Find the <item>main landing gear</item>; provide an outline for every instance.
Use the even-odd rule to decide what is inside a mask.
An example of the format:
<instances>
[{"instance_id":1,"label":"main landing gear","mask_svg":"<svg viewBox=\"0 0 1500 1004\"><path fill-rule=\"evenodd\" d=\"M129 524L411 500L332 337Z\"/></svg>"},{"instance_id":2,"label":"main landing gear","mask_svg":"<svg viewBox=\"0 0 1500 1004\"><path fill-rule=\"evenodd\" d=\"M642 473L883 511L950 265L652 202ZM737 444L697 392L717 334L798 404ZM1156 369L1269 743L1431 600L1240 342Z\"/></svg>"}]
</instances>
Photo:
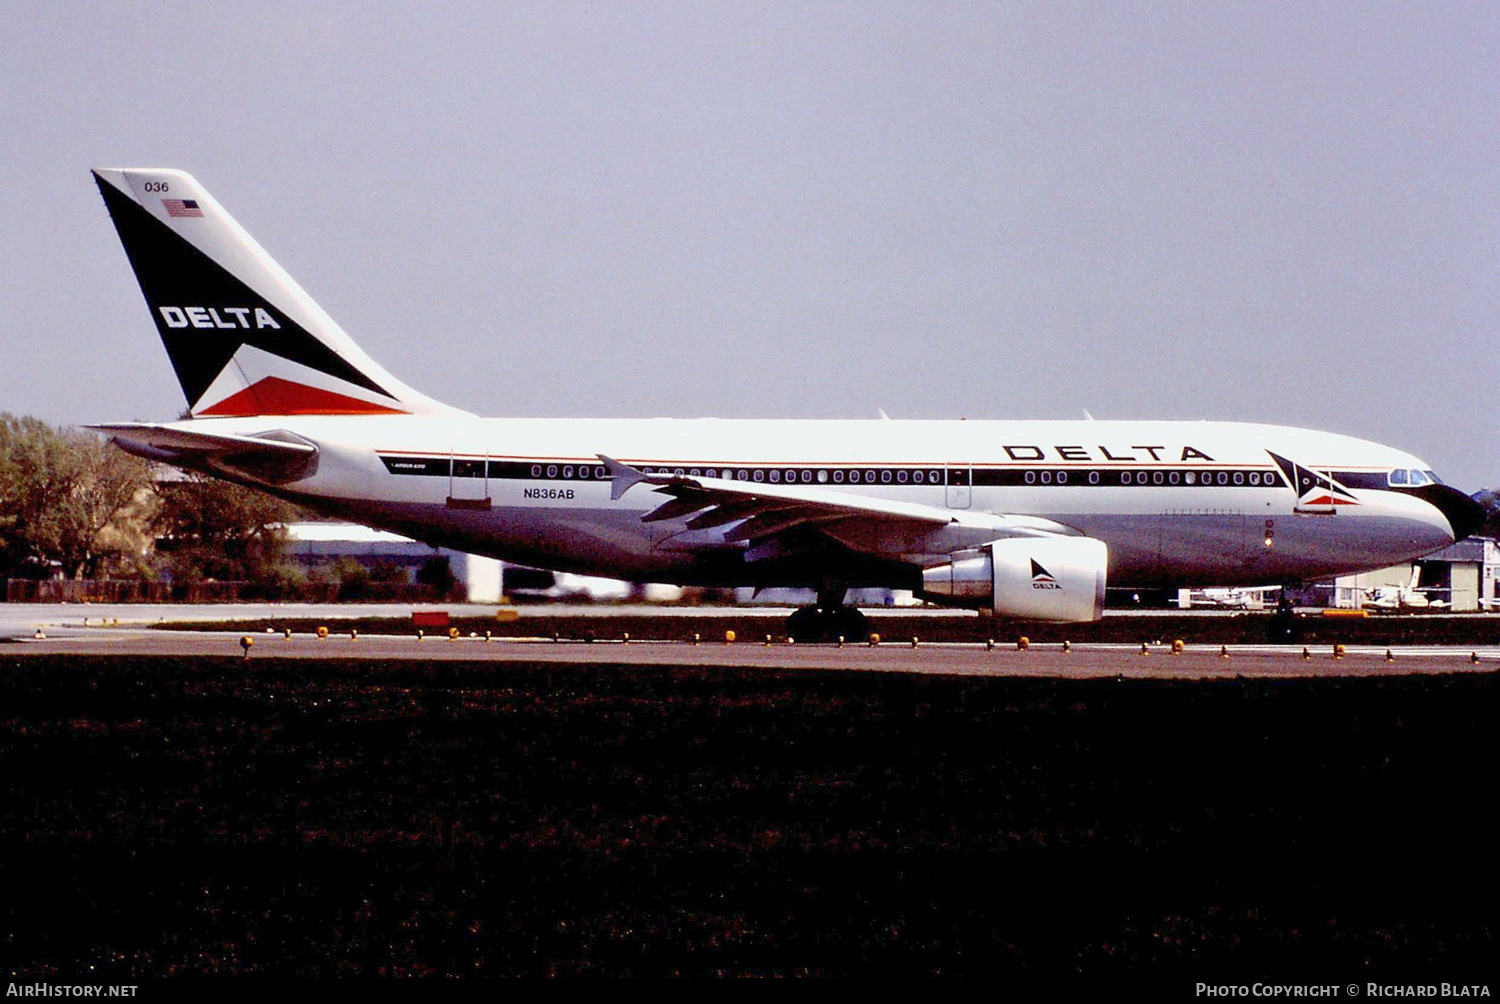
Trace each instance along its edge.
<instances>
[{"instance_id":1,"label":"main landing gear","mask_svg":"<svg viewBox=\"0 0 1500 1004\"><path fill-rule=\"evenodd\" d=\"M843 605L843 600L846 590L840 587L820 590L818 601L815 605L800 608L787 618L786 627L788 636L798 641L835 641L841 638L849 642L864 642L868 637L869 629L867 618L858 608Z\"/></svg>"}]
</instances>

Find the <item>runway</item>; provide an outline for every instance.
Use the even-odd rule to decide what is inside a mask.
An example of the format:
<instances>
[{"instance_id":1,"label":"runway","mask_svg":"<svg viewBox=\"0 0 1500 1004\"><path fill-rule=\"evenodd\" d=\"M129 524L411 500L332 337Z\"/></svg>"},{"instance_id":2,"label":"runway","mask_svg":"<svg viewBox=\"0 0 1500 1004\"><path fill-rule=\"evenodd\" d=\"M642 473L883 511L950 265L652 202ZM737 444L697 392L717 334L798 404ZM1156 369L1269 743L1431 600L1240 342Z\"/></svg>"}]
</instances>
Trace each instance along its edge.
<instances>
[{"instance_id":1,"label":"runway","mask_svg":"<svg viewBox=\"0 0 1500 1004\"><path fill-rule=\"evenodd\" d=\"M1493 672L1500 669L1500 650L1447 647L1348 647L1336 658L1331 646L1304 647L1267 645L1230 647L1224 655L1218 646L1190 647L1176 655L1165 645L1148 647L1110 644L1032 645L1022 652L1013 644L883 642L879 645L796 644L714 640L700 643L649 641L554 642L549 639L499 639L364 635L358 637L264 634L92 628L49 637L22 639L0 648L7 655L56 655L212 657L243 656L241 638L251 638L249 659L423 660L427 661L648 667L732 667L821 671L866 671L935 675L1145 679L1294 678Z\"/></svg>"}]
</instances>

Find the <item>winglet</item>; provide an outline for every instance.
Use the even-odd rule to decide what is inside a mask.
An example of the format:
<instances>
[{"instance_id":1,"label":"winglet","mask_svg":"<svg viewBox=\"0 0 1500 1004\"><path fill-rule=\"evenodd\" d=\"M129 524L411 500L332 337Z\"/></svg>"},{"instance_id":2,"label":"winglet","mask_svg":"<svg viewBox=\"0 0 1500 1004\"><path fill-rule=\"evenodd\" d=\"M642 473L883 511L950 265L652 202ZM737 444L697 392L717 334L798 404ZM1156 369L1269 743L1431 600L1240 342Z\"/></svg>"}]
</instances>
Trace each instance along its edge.
<instances>
[{"instance_id":1,"label":"winglet","mask_svg":"<svg viewBox=\"0 0 1500 1004\"><path fill-rule=\"evenodd\" d=\"M599 460L604 464L608 471L611 479L611 500L617 500L634 485L647 480L647 475L635 468L620 462L602 454L597 454Z\"/></svg>"}]
</instances>

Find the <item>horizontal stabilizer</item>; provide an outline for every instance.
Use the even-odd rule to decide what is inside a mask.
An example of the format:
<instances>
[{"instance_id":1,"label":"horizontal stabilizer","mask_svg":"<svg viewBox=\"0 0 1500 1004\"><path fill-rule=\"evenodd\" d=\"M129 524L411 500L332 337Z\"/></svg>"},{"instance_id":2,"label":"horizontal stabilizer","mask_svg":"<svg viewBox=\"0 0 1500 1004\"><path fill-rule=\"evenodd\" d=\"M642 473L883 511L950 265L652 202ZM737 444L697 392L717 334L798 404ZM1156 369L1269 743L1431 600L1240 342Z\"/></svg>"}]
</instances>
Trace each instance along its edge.
<instances>
[{"instance_id":1,"label":"horizontal stabilizer","mask_svg":"<svg viewBox=\"0 0 1500 1004\"><path fill-rule=\"evenodd\" d=\"M308 459L317 453L317 447L281 431L268 433L267 437L212 433L173 426L147 423L120 423L87 427L107 435L125 450L163 460L170 456L193 456L264 460L287 460Z\"/></svg>"}]
</instances>

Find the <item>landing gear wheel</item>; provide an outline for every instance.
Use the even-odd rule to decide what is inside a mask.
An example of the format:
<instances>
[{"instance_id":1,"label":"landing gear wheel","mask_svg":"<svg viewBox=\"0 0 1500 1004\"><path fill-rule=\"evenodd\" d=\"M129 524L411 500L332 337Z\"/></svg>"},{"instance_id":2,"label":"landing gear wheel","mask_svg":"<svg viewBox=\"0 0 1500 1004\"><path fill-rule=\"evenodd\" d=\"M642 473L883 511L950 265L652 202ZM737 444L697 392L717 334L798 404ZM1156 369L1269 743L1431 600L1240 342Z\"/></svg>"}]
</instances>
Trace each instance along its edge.
<instances>
[{"instance_id":1,"label":"landing gear wheel","mask_svg":"<svg viewBox=\"0 0 1500 1004\"><path fill-rule=\"evenodd\" d=\"M863 642L868 636L868 623L864 614L856 608L843 606L827 610L812 606L800 608L788 617L786 624L787 635L800 642L835 641L841 636L848 642Z\"/></svg>"},{"instance_id":2,"label":"landing gear wheel","mask_svg":"<svg viewBox=\"0 0 1500 1004\"><path fill-rule=\"evenodd\" d=\"M1292 644L1300 640L1302 624L1296 618L1294 607L1287 587L1283 587L1276 608L1267 625L1267 640L1274 644Z\"/></svg>"},{"instance_id":3,"label":"landing gear wheel","mask_svg":"<svg viewBox=\"0 0 1500 1004\"><path fill-rule=\"evenodd\" d=\"M822 640L824 628L822 613L816 606L806 606L798 609L787 618L785 628L787 635L795 640L809 642Z\"/></svg>"},{"instance_id":4,"label":"landing gear wheel","mask_svg":"<svg viewBox=\"0 0 1500 1004\"><path fill-rule=\"evenodd\" d=\"M869 636L869 627L867 617L856 607L845 606L831 612L833 628L831 632L832 640L842 637L850 643L863 643Z\"/></svg>"}]
</instances>

